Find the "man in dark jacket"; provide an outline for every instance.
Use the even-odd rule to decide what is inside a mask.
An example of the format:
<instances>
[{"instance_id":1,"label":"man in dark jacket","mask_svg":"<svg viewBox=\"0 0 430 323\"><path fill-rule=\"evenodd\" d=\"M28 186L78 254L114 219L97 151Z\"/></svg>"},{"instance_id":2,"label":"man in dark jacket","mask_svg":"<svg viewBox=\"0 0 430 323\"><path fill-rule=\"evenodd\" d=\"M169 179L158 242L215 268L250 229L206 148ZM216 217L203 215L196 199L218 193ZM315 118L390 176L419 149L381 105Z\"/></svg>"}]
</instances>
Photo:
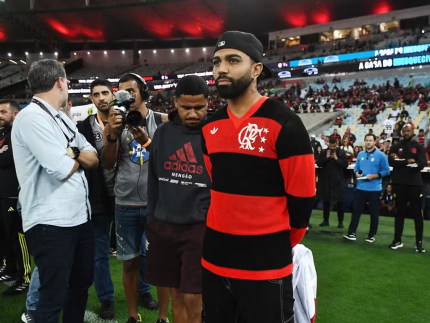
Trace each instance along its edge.
<instances>
[{"instance_id":1,"label":"man in dark jacket","mask_svg":"<svg viewBox=\"0 0 430 323\"><path fill-rule=\"evenodd\" d=\"M407 205L409 202L412 215L415 221L416 241L416 252L425 252L422 241L423 235L422 195L422 188L423 184L422 180L421 171L426 164L425 148L412 139L413 133L412 125L406 124L402 130L403 140L392 145L389 154L389 163L393 168L391 179L396 196L397 215L395 221L395 235L394 240L389 247L394 250L404 246L401 239L404 226L404 220L408 212Z\"/></svg>"},{"instance_id":2,"label":"man in dark jacket","mask_svg":"<svg viewBox=\"0 0 430 323\"><path fill-rule=\"evenodd\" d=\"M3 292L3 296L14 296L27 292L30 281L31 267L31 262L27 245L26 239L23 232L22 220L17 211L18 193L18 183L12 151L12 147L11 134L13 122L20 109L17 102L10 100L0 100L0 126L2 129L0 132L0 257L0 283L15 281L8 289ZM4 267L3 265L3 257L7 259Z\"/></svg>"},{"instance_id":3,"label":"man in dark jacket","mask_svg":"<svg viewBox=\"0 0 430 323\"><path fill-rule=\"evenodd\" d=\"M94 285L101 305L100 314L101 319L114 319L114 288L110 274L109 261L109 253L111 225L114 218L114 196L113 189L114 185L115 169L109 171L104 168L100 161L98 168L85 170L85 175L89 185L89 198L92 210L92 220L94 228L95 244ZM84 121L78 123L77 127L79 131L96 150L101 161L103 130L108 121L108 117L110 108L109 103L115 99L113 92L112 84L106 80L97 79L90 84L92 102L97 107L98 113L87 117Z\"/></svg>"},{"instance_id":4,"label":"man in dark jacket","mask_svg":"<svg viewBox=\"0 0 430 323\"><path fill-rule=\"evenodd\" d=\"M318 158L317 165L322 168L320 178L322 180L323 196L323 215L324 219L320 226L322 227L329 226L330 204L332 199L337 203L338 221L338 228L343 228L345 191L344 170L348 167L348 163L346 155L344 151L339 149L337 144L337 140L335 137L331 137L329 141L329 148L322 151Z\"/></svg>"},{"instance_id":5,"label":"man in dark jacket","mask_svg":"<svg viewBox=\"0 0 430 323\"><path fill-rule=\"evenodd\" d=\"M155 133L151 147L149 163L148 186L148 206L149 222L147 226L147 235L149 243L148 256L148 268L147 272L148 282L156 286L162 286L169 287L172 298L173 316L173 322L201 322L202 304L202 268L201 264L203 240L206 229L206 219L210 201L210 177L204 165L204 159L201 146L201 122L205 116L209 91L205 81L200 77L192 75L182 78L176 87L175 100L175 105L177 109L170 113L168 122L159 127Z\"/></svg>"}]
</instances>

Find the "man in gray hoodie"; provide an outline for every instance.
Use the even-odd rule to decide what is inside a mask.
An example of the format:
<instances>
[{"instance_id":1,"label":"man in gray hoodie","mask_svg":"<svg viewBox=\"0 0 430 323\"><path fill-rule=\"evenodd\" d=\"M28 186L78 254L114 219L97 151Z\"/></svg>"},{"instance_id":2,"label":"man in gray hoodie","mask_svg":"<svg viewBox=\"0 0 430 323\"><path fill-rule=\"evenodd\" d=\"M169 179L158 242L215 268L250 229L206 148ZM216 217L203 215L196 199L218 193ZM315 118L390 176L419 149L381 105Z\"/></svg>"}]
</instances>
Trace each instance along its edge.
<instances>
[{"instance_id":1,"label":"man in gray hoodie","mask_svg":"<svg viewBox=\"0 0 430 323\"><path fill-rule=\"evenodd\" d=\"M210 201L210 177L204 165L204 159L201 147L201 122L206 115L208 91L206 83L202 78L193 75L182 78L176 87L175 100L176 109L169 116L169 121L161 125L154 134L149 160L148 183L148 208L149 222L147 226L147 237L149 244L147 256L147 279L150 284L169 288L172 297L173 319L174 323L201 323L202 301L202 268L201 264L203 240L206 228L206 219Z\"/></svg>"}]
</instances>

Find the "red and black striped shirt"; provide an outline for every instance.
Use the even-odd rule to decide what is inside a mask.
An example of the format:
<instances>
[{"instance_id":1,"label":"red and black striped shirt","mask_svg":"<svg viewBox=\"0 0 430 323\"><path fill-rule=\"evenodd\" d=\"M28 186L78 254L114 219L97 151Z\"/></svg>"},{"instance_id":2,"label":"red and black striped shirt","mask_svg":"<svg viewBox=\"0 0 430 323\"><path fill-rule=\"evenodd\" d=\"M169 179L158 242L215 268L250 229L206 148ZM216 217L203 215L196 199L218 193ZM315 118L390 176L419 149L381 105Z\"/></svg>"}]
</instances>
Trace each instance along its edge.
<instances>
[{"instance_id":1,"label":"red and black striped shirt","mask_svg":"<svg viewBox=\"0 0 430 323\"><path fill-rule=\"evenodd\" d=\"M205 268L218 275L231 278L254 280L276 279L290 275L293 269L291 248L297 244L305 234L312 209L315 192L315 170L314 159L307 132L300 118L279 101L262 97L243 117L238 118L232 114L228 108L221 108L204 123L202 145L206 166L212 180L211 195L211 203L208 214L202 264Z\"/></svg>"}]
</instances>

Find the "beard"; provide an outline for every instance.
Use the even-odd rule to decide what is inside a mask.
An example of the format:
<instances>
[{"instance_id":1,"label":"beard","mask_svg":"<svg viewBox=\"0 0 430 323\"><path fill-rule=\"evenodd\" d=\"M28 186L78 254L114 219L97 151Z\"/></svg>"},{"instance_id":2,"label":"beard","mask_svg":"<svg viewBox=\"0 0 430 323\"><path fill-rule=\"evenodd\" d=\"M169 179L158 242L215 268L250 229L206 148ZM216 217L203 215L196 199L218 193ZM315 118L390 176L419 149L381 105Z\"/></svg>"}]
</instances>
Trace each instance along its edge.
<instances>
[{"instance_id":1,"label":"beard","mask_svg":"<svg viewBox=\"0 0 430 323\"><path fill-rule=\"evenodd\" d=\"M0 123L0 128L8 129L11 128L12 124L12 122L11 121L1 120Z\"/></svg>"},{"instance_id":2,"label":"beard","mask_svg":"<svg viewBox=\"0 0 430 323\"><path fill-rule=\"evenodd\" d=\"M225 99L234 99L244 94L251 84L252 83L252 79L250 75L246 74L236 80L227 76L222 75L217 78L216 83L216 87L220 96ZM230 81L230 85L218 85L219 80L226 80Z\"/></svg>"}]
</instances>

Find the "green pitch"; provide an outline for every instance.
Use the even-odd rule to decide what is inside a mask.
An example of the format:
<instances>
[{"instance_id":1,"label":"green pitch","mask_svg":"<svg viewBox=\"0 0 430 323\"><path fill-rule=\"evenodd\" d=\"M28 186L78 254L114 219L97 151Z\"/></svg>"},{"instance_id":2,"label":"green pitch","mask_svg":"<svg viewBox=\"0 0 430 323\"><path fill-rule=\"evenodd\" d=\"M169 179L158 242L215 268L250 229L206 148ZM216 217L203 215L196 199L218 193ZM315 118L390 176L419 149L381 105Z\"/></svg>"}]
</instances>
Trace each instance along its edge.
<instances>
[{"instance_id":1,"label":"green pitch","mask_svg":"<svg viewBox=\"0 0 430 323\"><path fill-rule=\"evenodd\" d=\"M349 224L350 214L346 214L345 229L337 229L336 213L331 214L331 227L321 229L317 226L322 220L321 211L314 211L311 221L313 227L306 236L302 243L312 250L318 275L317 323L428 323L430 315L430 249L430 222L425 222L425 233L424 246L428 249L426 254L416 254L414 248L414 226L412 220L406 220L403 243L405 248L393 251L388 246L392 240L394 229L394 219L381 217L379 231L374 244L364 243L369 227L369 215L364 215L361 220L356 242L347 241L342 238ZM116 297L115 306L116 313L115 322L125 323L127 319L127 308L122 283L122 263L111 257L111 268ZM23 312L25 303L25 296L6 298L0 296L0 323L18 323ZM97 319L99 304L93 287L90 291L86 323L105 322ZM143 321L147 323L155 323L158 314L140 309ZM0 292L8 286L0 285ZM170 309L168 318L172 321Z\"/></svg>"}]
</instances>

